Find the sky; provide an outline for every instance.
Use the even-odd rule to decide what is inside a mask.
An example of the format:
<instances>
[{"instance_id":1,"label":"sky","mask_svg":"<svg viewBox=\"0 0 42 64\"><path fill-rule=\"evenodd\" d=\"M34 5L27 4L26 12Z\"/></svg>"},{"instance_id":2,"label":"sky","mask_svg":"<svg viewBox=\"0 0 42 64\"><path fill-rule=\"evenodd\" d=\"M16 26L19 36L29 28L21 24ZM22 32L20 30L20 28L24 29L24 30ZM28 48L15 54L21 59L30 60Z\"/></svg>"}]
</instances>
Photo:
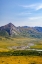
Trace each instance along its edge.
<instances>
[{"instance_id":1,"label":"sky","mask_svg":"<svg viewBox=\"0 0 42 64\"><path fill-rule=\"evenodd\" d=\"M0 0L0 26L2 26L11 22L12 23L16 26L31 26L32 27L37 26L41 26L42 28L42 0Z\"/></svg>"}]
</instances>

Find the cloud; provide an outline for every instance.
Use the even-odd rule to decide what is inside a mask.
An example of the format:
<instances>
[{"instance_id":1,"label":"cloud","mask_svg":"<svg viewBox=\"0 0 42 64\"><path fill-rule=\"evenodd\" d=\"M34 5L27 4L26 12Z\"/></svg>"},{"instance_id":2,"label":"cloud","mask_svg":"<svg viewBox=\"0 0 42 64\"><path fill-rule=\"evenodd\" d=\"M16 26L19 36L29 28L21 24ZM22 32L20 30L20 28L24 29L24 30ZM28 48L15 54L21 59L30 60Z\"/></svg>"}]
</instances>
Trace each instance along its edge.
<instances>
[{"instance_id":1,"label":"cloud","mask_svg":"<svg viewBox=\"0 0 42 64\"><path fill-rule=\"evenodd\" d=\"M29 5L20 5L25 8L30 8L36 6L33 4Z\"/></svg>"},{"instance_id":2,"label":"cloud","mask_svg":"<svg viewBox=\"0 0 42 64\"><path fill-rule=\"evenodd\" d=\"M25 25L30 26L42 26L42 16L40 17L33 17L25 18L25 19L24 22L25 20Z\"/></svg>"},{"instance_id":3,"label":"cloud","mask_svg":"<svg viewBox=\"0 0 42 64\"><path fill-rule=\"evenodd\" d=\"M31 17L27 19L32 20L42 19L42 17Z\"/></svg>"},{"instance_id":4,"label":"cloud","mask_svg":"<svg viewBox=\"0 0 42 64\"><path fill-rule=\"evenodd\" d=\"M37 10L42 9L42 4L41 4L37 6L36 9Z\"/></svg>"},{"instance_id":5,"label":"cloud","mask_svg":"<svg viewBox=\"0 0 42 64\"><path fill-rule=\"evenodd\" d=\"M21 18L21 21L19 17L19 20L18 18L16 22L18 22L14 25L19 26L33 26L31 27L36 26L41 26L42 28L42 17L28 17L30 18L26 17L27 18Z\"/></svg>"},{"instance_id":6,"label":"cloud","mask_svg":"<svg viewBox=\"0 0 42 64\"><path fill-rule=\"evenodd\" d=\"M37 3L37 4L25 5L21 5L23 8L28 9L28 8L38 10L42 9L42 3Z\"/></svg>"},{"instance_id":7,"label":"cloud","mask_svg":"<svg viewBox=\"0 0 42 64\"><path fill-rule=\"evenodd\" d=\"M22 16L26 15L33 14L30 12L24 12L17 14L20 15L24 15Z\"/></svg>"}]
</instances>

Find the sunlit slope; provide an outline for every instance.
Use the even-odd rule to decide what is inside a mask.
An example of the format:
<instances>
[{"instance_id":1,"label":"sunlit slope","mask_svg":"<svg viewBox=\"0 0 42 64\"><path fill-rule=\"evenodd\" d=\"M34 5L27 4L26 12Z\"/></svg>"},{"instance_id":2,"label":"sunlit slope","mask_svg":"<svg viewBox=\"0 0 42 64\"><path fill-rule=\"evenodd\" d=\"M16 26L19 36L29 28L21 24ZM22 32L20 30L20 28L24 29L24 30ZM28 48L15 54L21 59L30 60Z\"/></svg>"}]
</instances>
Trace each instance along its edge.
<instances>
[{"instance_id":1,"label":"sunlit slope","mask_svg":"<svg viewBox=\"0 0 42 64\"><path fill-rule=\"evenodd\" d=\"M36 56L11 56L7 57L0 57L0 64L42 64L42 57Z\"/></svg>"},{"instance_id":2,"label":"sunlit slope","mask_svg":"<svg viewBox=\"0 0 42 64\"><path fill-rule=\"evenodd\" d=\"M22 38L24 37L19 38L15 38L7 37L9 38L5 37L0 37L0 51L4 50L2 51L9 50L13 50L11 49L18 50L22 50L35 49L42 49L42 39L40 39L34 38L36 39L32 38Z\"/></svg>"}]
</instances>

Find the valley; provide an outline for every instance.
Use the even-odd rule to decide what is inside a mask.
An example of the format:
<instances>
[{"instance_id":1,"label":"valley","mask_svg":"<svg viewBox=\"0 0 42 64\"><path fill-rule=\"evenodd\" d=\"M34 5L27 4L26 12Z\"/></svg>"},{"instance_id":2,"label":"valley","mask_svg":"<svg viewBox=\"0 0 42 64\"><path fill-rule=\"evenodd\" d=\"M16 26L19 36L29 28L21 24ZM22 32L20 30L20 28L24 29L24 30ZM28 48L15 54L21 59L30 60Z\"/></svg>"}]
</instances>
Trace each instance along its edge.
<instances>
[{"instance_id":1,"label":"valley","mask_svg":"<svg viewBox=\"0 0 42 64\"><path fill-rule=\"evenodd\" d=\"M37 28L25 27L26 26L22 27L17 27L10 23L2 27L0 27L0 64L42 64L42 28L40 27L41 28L35 27ZM7 63L7 61L8 61L8 62Z\"/></svg>"},{"instance_id":2,"label":"valley","mask_svg":"<svg viewBox=\"0 0 42 64\"><path fill-rule=\"evenodd\" d=\"M13 38L9 37L9 39L4 37L0 37L0 49L3 49L1 48L10 50L14 49L15 50L26 50L33 49L37 49L42 50L42 39L32 38L25 38L27 37L23 38L25 37L17 38Z\"/></svg>"}]
</instances>

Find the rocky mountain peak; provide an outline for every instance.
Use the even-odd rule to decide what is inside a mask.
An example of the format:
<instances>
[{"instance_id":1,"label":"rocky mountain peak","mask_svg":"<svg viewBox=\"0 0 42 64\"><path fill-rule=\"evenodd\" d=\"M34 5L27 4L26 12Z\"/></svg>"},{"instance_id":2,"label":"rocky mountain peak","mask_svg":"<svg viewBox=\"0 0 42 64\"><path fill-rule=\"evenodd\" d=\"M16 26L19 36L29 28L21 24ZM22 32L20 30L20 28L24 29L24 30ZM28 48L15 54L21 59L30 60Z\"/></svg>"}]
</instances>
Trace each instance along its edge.
<instances>
[{"instance_id":1,"label":"rocky mountain peak","mask_svg":"<svg viewBox=\"0 0 42 64\"><path fill-rule=\"evenodd\" d=\"M1 31L5 30L6 31L10 34L8 35L13 35L13 34L17 35L19 31L18 30L16 26L15 26L11 23L10 23L6 25L1 27L0 28Z\"/></svg>"},{"instance_id":2,"label":"rocky mountain peak","mask_svg":"<svg viewBox=\"0 0 42 64\"><path fill-rule=\"evenodd\" d=\"M0 35L4 35L5 34L6 36L6 33L10 35L8 36L19 36L28 37L41 38L42 38L42 27L29 27L27 26L17 27L11 23L9 23L5 25L0 27Z\"/></svg>"},{"instance_id":3,"label":"rocky mountain peak","mask_svg":"<svg viewBox=\"0 0 42 64\"><path fill-rule=\"evenodd\" d=\"M11 28L16 27L11 23L8 24L4 26L7 27Z\"/></svg>"}]
</instances>

